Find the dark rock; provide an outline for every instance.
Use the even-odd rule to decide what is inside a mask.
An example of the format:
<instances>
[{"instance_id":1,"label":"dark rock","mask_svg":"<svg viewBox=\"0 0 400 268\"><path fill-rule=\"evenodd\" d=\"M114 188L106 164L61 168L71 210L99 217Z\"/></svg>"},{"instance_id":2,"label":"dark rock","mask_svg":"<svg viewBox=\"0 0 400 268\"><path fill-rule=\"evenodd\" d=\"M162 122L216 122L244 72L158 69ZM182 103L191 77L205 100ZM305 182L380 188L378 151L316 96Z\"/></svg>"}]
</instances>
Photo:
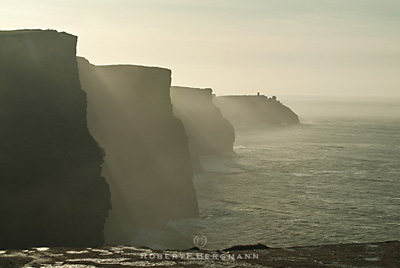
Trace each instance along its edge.
<instances>
[{"instance_id":1,"label":"dark rock","mask_svg":"<svg viewBox=\"0 0 400 268\"><path fill-rule=\"evenodd\" d=\"M252 250L265 249L269 249L269 247L263 244L259 243L258 244L250 245L239 245L228 248L223 250L224 251L231 251L248 250Z\"/></svg>"},{"instance_id":2,"label":"dark rock","mask_svg":"<svg viewBox=\"0 0 400 268\"><path fill-rule=\"evenodd\" d=\"M261 95L257 95L255 96L222 96L216 97L214 101L216 106L220 108L223 115L225 117L236 127L260 126L265 125L282 125L299 124L299 117L289 108L278 101L277 102L275 95L271 98Z\"/></svg>"},{"instance_id":3,"label":"dark rock","mask_svg":"<svg viewBox=\"0 0 400 268\"><path fill-rule=\"evenodd\" d=\"M188 141L181 121L173 115L170 93L171 71L166 69L151 67L119 65L113 66L94 66L82 58L78 58L81 82L88 95L88 122L90 131L106 151L104 174L111 187L112 199L112 210L107 221L105 233L107 244L129 244L133 233L141 228L163 228L168 221L198 216L197 198L193 184L193 171L188 146Z\"/></svg>"},{"instance_id":4,"label":"dark rock","mask_svg":"<svg viewBox=\"0 0 400 268\"><path fill-rule=\"evenodd\" d=\"M54 31L29 30L0 32L0 216L0 248L21 248L33 246L95 246L103 243L103 229L110 205L110 195L108 186L101 174L101 166L103 162L103 155L97 143L89 133L86 120L86 94L81 90L76 59L76 37L68 34Z\"/></svg>"}]
</instances>

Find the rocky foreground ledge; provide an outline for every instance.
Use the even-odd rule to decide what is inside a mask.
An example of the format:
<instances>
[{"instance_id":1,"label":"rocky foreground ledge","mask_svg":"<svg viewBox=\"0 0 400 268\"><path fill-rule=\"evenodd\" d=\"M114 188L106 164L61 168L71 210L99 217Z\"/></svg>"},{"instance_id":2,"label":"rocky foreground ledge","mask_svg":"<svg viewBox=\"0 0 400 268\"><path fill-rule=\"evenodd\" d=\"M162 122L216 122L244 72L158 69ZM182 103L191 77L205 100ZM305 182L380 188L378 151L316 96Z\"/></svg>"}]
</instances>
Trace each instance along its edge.
<instances>
[{"instance_id":1,"label":"rocky foreground ledge","mask_svg":"<svg viewBox=\"0 0 400 268\"><path fill-rule=\"evenodd\" d=\"M27 267L60 268L131 267L340 267L344 268L357 267L400 267L400 241L390 241L388 242L316 246L283 248L269 248L263 245L249 246L239 246L221 251L190 250L182 251L161 251L129 246L106 246L95 248L33 248L25 250L0 250L0 268L7 268Z\"/></svg>"}]
</instances>

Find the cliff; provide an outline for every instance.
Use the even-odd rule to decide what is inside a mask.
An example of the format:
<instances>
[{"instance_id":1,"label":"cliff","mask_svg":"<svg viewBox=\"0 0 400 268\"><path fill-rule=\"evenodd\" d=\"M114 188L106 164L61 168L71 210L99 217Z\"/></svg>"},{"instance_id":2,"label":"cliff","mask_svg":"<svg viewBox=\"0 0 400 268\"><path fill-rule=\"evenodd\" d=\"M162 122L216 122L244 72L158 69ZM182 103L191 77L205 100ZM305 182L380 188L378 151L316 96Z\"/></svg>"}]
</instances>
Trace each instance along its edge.
<instances>
[{"instance_id":1,"label":"cliff","mask_svg":"<svg viewBox=\"0 0 400 268\"><path fill-rule=\"evenodd\" d=\"M166 221L198 216L197 198L193 184L193 171L188 146L188 141L181 121L173 115L170 93L171 71L166 69L151 67L119 65L111 66L95 66L82 58L78 58L80 77L84 89L88 95L88 123L90 131L106 151L104 174L111 187L112 199L112 209L105 230L106 242L110 244L124 244L129 243L134 231L141 228L157 228L165 226Z\"/></svg>"},{"instance_id":2,"label":"cliff","mask_svg":"<svg viewBox=\"0 0 400 268\"><path fill-rule=\"evenodd\" d=\"M213 100L212 89L207 88L203 89L173 86L171 89L171 97L174 113L183 123L189 139L190 149L195 162L197 156L204 155L217 155L233 152L233 146L235 135L233 127L228 120L223 117L219 108L214 105Z\"/></svg>"},{"instance_id":3,"label":"cliff","mask_svg":"<svg viewBox=\"0 0 400 268\"><path fill-rule=\"evenodd\" d=\"M0 248L19 248L44 245L51 246L95 246L103 243L103 229L110 205L110 195L108 186L101 174L101 166L103 162L103 155L101 149L88 131L86 119L86 96L80 86L76 57L76 47L77 37L64 33L53 31L28 30L0 32L0 213Z\"/></svg>"},{"instance_id":4,"label":"cliff","mask_svg":"<svg viewBox=\"0 0 400 268\"><path fill-rule=\"evenodd\" d=\"M263 95L256 95L254 96L222 96L216 97L214 101L216 106L220 108L222 113L235 127L246 126L273 125L282 125L295 124L299 123L299 118L291 109L284 105L274 97L270 98Z\"/></svg>"}]
</instances>

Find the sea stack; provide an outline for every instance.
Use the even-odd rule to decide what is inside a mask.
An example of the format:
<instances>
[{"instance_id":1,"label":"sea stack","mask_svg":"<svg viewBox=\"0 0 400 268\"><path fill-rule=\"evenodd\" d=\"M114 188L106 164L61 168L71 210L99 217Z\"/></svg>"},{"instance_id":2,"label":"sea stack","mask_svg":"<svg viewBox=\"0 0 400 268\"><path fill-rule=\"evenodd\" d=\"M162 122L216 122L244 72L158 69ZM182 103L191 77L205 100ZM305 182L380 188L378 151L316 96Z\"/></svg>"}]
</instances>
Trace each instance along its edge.
<instances>
[{"instance_id":1,"label":"sea stack","mask_svg":"<svg viewBox=\"0 0 400 268\"><path fill-rule=\"evenodd\" d=\"M105 163L103 173L111 187L112 199L112 209L106 224L105 236L107 244L129 244L135 230L143 228L163 228L168 221L197 216L198 212L197 198L193 184L193 170L191 162L187 139L182 122L174 116L170 96L171 71L163 68L126 65L102 66L95 66L89 63L86 59L78 58L80 77L84 89L88 95L88 122L90 131L106 151Z\"/></svg>"},{"instance_id":2,"label":"sea stack","mask_svg":"<svg viewBox=\"0 0 400 268\"><path fill-rule=\"evenodd\" d=\"M173 105L174 113L183 123L189 139L190 148L194 163L198 156L207 155L220 155L228 153L233 153L233 145L235 138L235 134L234 129L230 122L223 117L220 110L213 102L212 88L194 88L173 86L171 89L171 98Z\"/></svg>"},{"instance_id":3,"label":"sea stack","mask_svg":"<svg viewBox=\"0 0 400 268\"><path fill-rule=\"evenodd\" d=\"M258 95L241 96L243 95L233 96L219 96L214 99L216 106L220 108L223 115L236 127L266 126L271 125L284 125L299 124L299 117L288 107L284 105L274 97L269 97L257 94Z\"/></svg>"},{"instance_id":4,"label":"sea stack","mask_svg":"<svg viewBox=\"0 0 400 268\"><path fill-rule=\"evenodd\" d=\"M22 30L0 32L0 204L0 248L23 248L35 246L96 246L104 243L103 232L104 225L110 206L110 194L108 185L101 175L101 166L103 162L103 152L89 132L86 119L86 95L81 89L76 58L76 47L77 37L56 31Z\"/></svg>"}]
</instances>

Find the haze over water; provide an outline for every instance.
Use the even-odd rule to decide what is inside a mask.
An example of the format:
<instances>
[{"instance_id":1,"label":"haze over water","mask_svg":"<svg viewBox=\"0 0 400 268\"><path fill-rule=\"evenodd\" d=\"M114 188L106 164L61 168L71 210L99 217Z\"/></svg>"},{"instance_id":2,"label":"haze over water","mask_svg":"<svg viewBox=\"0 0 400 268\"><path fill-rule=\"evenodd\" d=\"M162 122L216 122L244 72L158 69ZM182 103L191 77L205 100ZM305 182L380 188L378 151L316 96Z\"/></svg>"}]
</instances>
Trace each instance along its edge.
<instances>
[{"instance_id":1,"label":"haze over water","mask_svg":"<svg viewBox=\"0 0 400 268\"><path fill-rule=\"evenodd\" d=\"M297 126L276 128L241 129L236 131L235 149L237 156L233 158L203 159L204 166L208 171L196 177L195 184L198 195L201 216L197 223L197 232L207 236L209 248L222 248L239 244L265 243L270 246L285 246L356 242L386 241L400 239L400 216L398 212L400 205L400 139L400 106L397 100L318 99L287 97L287 103L299 114L303 124Z\"/></svg>"}]
</instances>

